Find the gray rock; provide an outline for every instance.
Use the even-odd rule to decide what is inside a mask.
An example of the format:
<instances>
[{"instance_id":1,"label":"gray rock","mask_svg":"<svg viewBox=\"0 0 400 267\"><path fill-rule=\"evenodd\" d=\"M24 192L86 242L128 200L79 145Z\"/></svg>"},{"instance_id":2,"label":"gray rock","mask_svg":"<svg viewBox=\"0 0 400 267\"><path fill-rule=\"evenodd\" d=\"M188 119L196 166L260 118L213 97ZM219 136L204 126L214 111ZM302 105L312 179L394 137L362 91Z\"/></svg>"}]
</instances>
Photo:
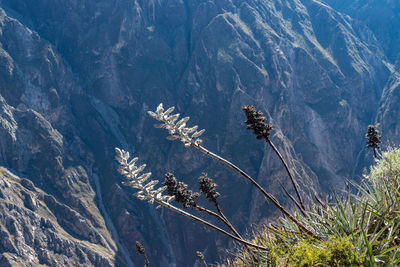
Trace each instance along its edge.
<instances>
[{"instance_id":1,"label":"gray rock","mask_svg":"<svg viewBox=\"0 0 400 267\"><path fill-rule=\"evenodd\" d=\"M190 122L208 130L203 139L205 146L238 164L284 203L288 204L279 187L278 180L290 189L285 172L275 154L245 130L241 104L253 104L263 111L274 127L272 139L283 153L306 192L311 186L324 193L332 186L340 190L348 177L357 177L370 162L364 136L367 125L379 121L385 138L398 144L398 77L395 63L398 56L397 33L392 35L388 26L383 32L371 26L380 18L374 16L366 19L361 15L376 13L375 6L390 13L394 1L355 1L345 10L339 1L328 1L335 9L320 1L271 0L161 1L118 0L80 1L0 0L0 165L5 167L13 182L2 179L0 232L10 240L2 240L0 262L5 266L23 262L26 266L38 264L57 266L86 264L96 266L117 265L124 266L143 265L143 259L135 251L134 241L139 240L147 249L152 266L188 266L195 261L195 250L204 251L209 262L216 260L222 248L232 247L232 243L210 231L167 211L160 212L132 197L130 189L121 187L113 158L115 145L128 150L147 163L156 178L169 171L195 188L198 175L205 170L218 184L222 194L221 205L242 233L253 223L259 223L278 213L256 192L236 174L198 153L178 144L165 141L165 133L155 130L145 112L162 102L167 106L175 105L179 113L191 116ZM389 17L394 26L397 20Z\"/></svg>"}]
</instances>

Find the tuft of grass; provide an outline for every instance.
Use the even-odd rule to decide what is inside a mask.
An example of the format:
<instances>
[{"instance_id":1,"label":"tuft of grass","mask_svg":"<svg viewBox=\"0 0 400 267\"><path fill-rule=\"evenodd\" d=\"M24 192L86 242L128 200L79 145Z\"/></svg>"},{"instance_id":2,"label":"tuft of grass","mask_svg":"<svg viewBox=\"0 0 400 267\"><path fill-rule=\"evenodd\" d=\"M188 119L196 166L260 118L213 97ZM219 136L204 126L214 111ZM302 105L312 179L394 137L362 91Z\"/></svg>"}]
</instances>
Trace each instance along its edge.
<instances>
[{"instance_id":1,"label":"tuft of grass","mask_svg":"<svg viewBox=\"0 0 400 267\"><path fill-rule=\"evenodd\" d=\"M388 151L382 153L381 157L371 169L369 174L364 176L364 180L359 184L351 182L356 193L348 192L345 196L333 193L333 202L316 201L311 208L304 213L297 213L296 217L303 224L323 238L319 241L303 234L295 224L285 218L281 218L278 223L266 226L262 232L256 235L253 243L269 248L269 251L256 251L256 257L250 255L244 250L235 254L236 258L232 266L368 266L398 266L400 262L400 149L389 148ZM260 259L254 263L254 258Z\"/></svg>"}]
</instances>

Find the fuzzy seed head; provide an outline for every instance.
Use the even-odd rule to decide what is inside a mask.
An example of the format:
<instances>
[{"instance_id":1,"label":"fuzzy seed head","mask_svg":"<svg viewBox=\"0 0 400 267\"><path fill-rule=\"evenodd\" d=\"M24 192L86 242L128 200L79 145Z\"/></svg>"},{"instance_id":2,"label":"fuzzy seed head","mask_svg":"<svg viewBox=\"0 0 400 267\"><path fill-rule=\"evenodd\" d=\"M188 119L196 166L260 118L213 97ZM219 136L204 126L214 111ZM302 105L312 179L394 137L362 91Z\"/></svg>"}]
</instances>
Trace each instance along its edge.
<instances>
[{"instance_id":1,"label":"fuzzy seed head","mask_svg":"<svg viewBox=\"0 0 400 267\"><path fill-rule=\"evenodd\" d=\"M214 183L212 179L208 177L207 173L202 173L198 180L200 189L200 192L205 195L207 199L208 199L212 202L216 203L217 201L217 199L220 195L220 193L216 191L216 189L218 185L215 183Z\"/></svg>"},{"instance_id":2,"label":"fuzzy seed head","mask_svg":"<svg viewBox=\"0 0 400 267\"><path fill-rule=\"evenodd\" d=\"M376 149L380 148L379 144L382 142L380 141L381 135L380 137L379 132L376 128L376 125L370 125L369 124L368 129L366 136L365 136L367 140L367 147L370 148Z\"/></svg>"},{"instance_id":3,"label":"fuzzy seed head","mask_svg":"<svg viewBox=\"0 0 400 267\"><path fill-rule=\"evenodd\" d=\"M253 131L257 138L258 139L263 139L268 140L270 133L272 129L272 125L265 123L266 119L261 111L257 111L254 106L246 105L242 107L242 111L243 110L247 118L246 124L248 129Z\"/></svg>"},{"instance_id":4,"label":"fuzzy seed head","mask_svg":"<svg viewBox=\"0 0 400 267\"><path fill-rule=\"evenodd\" d=\"M136 248L139 253L143 255L145 254L145 249L143 245L138 241L136 241Z\"/></svg>"},{"instance_id":5,"label":"fuzzy seed head","mask_svg":"<svg viewBox=\"0 0 400 267\"><path fill-rule=\"evenodd\" d=\"M165 176L165 180L163 184L163 185L167 187L167 191L168 195L173 196L177 202L182 204L184 208L189 208L189 207L193 208L196 207L195 199L200 196L199 195L198 193L194 193L190 190L186 188L189 187L184 183L183 182L179 182L175 176L171 173L167 173Z\"/></svg>"}]
</instances>

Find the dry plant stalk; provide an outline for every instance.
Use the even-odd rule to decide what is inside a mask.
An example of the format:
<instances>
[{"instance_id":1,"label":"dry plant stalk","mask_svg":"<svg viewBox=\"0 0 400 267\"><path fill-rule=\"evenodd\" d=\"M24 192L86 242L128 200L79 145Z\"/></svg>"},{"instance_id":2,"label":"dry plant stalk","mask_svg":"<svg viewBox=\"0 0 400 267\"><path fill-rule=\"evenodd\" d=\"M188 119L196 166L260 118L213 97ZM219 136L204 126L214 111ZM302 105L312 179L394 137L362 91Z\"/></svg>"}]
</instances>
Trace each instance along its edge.
<instances>
[{"instance_id":1,"label":"dry plant stalk","mask_svg":"<svg viewBox=\"0 0 400 267\"><path fill-rule=\"evenodd\" d=\"M166 186L155 188L159 181L157 180L151 180L147 183L145 183L150 177L152 173L147 173L139 175L144 169L147 166L144 164L138 167L135 163L139 160L137 157L130 159L130 153L116 147L116 160L120 163L119 172L127 178L130 182L123 182L123 184L139 190L139 191L133 195L141 200L145 200L152 204L158 204L157 208L165 207L173 211L188 217L209 227L219 232L244 245L262 250L268 250L268 248L262 246L256 245L235 236L211 223L172 205L169 203L175 198L172 196L164 195L163 192L168 188Z\"/></svg>"},{"instance_id":2,"label":"dry plant stalk","mask_svg":"<svg viewBox=\"0 0 400 267\"><path fill-rule=\"evenodd\" d=\"M186 127L186 124L190 118L186 117L178 121L180 114L172 114L175 108L171 107L164 111L163 103L160 103L155 112L151 111L147 111L149 115L163 124L153 125L157 128L165 128L169 133L168 140L179 140L184 143L185 147L193 147L205 154L221 162L236 171L253 185L276 207L287 217L299 227L302 231L316 239L322 239L315 233L306 227L298 220L286 209L285 209L273 195L265 191L254 179L238 167L224 158L210 151L201 145L203 141L198 137L203 134L205 130L197 131L198 127L197 125L190 127ZM269 125L263 125L257 124L256 127L265 127L257 131L258 137L265 138L269 136L269 131L273 128ZM279 152L273 144L268 142L283 162L295 188L297 188L296 184L285 162ZM296 189L297 193L302 204L302 200L298 189ZM257 113L259 120L260 122L260 114ZM261 122L264 122L261 117Z\"/></svg>"}]
</instances>

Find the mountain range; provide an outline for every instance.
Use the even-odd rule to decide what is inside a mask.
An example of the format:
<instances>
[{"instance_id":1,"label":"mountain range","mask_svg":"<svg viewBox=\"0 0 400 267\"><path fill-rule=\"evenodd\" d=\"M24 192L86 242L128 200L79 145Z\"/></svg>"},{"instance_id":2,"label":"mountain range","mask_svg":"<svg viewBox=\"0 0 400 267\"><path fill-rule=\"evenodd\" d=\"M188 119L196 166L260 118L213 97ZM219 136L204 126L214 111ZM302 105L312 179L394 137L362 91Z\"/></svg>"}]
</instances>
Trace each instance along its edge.
<instances>
[{"instance_id":1,"label":"mountain range","mask_svg":"<svg viewBox=\"0 0 400 267\"><path fill-rule=\"evenodd\" d=\"M212 231L167 210L158 210L131 195L135 191L120 184L124 179L117 171L114 148L119 147L138 157L160 181L168 171L198 191L196 181L201 172L207 172L219 186L221 206L242 233L251 232L255 227L279 215L258 192L229 169L197 152L165 139L167 133L153 128L154 121L146 114L161 102L167 107L175 105L177 112L191 117L188 123L205 129L204 146L234 162L285 203L279 183L291 187L279 160L267 145L253 137L246 129L241 105L254 105L263 112L273 127L272 138L304 188L314 187L321 195L344 188L348 178L357 180L373 161L364 137L368 124L379 124L384 146L400 144L400 4L394 0L274 0L69 0L0 0L0 232L0 266L141 266L144 260L136 251L135 240L145 245L152 266L190 266L196 263L196 251L202 251L210 262L216 262L226 249L235 245Z\"/></svg>"}]
</instances>

